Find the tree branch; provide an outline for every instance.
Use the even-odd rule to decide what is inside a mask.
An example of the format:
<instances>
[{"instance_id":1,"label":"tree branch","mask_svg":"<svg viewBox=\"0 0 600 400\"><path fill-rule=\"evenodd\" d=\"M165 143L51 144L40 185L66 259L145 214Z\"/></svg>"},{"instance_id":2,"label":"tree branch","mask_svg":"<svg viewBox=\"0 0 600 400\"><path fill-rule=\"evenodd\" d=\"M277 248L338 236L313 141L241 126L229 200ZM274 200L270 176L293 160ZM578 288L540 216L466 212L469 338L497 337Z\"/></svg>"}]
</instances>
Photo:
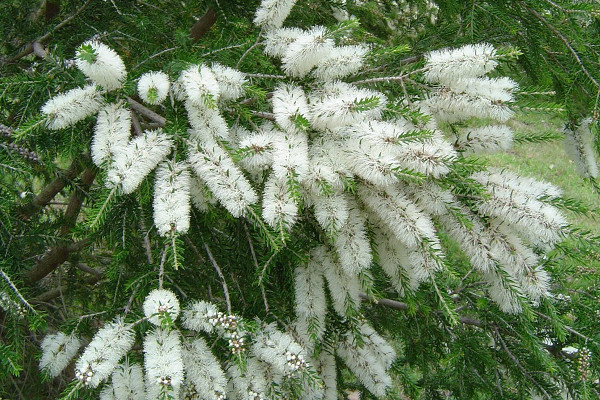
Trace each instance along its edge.
<instances>
[{"instance_id":1,"label":"tree branch","mask_svg":"<svg viewBox=\"0 0 600 400\"><path fill-rule=\"evenodd\" d=\"M31 203L21 208L19 212L20 217L26 220L39 210L47 205L67 184L78 176L83 168L82 157L76 157L68 168L63 171L59 171L58 175L52 182L42 189L42 191L35 197Z\"/></svg>"},{"instance_id":2,"label":"tree branch","mask_svg":"<svg viewBox=\"0 0 600 400\"><path fill-rule=\"evenodd\" d=\"M166 124L166 119L143 105L130 97L127 97L127 101L128 101L132 109L144 116L157 123L163 128Z\"/></svg>"}]
</instances>

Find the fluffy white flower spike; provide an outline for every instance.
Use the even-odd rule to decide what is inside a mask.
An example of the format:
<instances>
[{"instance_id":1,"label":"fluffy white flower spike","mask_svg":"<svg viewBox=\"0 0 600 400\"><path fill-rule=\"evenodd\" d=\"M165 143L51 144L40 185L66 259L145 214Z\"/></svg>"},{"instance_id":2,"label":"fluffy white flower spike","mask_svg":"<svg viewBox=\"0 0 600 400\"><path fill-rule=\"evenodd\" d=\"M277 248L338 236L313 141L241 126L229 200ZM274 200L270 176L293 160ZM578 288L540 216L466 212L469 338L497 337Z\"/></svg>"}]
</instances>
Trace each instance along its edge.
<instances>
[{"instance_id":1,"label":"fluffy white flower spike","mask_svg":"<svg viewBox=\"0 0 600 400\"><path fill-rule=\"evenodd\" d=\"M188 329L200 332L201 331L208 333L212 333L215 327L214 321L220 313L214 304L203 301L198 301L193 303L184 310L183 317L183 326Z\"/></svg>"},{"instance_id":2,"label":"fluffy white flower spike","mask_svg":"<svg viewBox=\"0 0 600 400\"><path fill-rule=\"evenodd\" d=\"M97 89L95 85L89 85L82 88L76 88L56 96L47 101L41 109L41 112L48 116L47 127L54 130L62 129L70 126L96 113L102 107L103 101L101 94Z\"/></svg>"},{"instance_id":3,"label":"fluffy white flower spike","mask_svg":"<svg viewBox=\"0 0 600 400\"><path fill-rule=\"evenodd\" d=\"M289 45L295 41L299 37L303 34L303 30L293 27L291 28L281 28L268 31L265 35L265 47L264 52L268 55L275 57L282 58L285 54Z\"/></svg>"},{"instance_id":4,"label":"fluffy white flower spike","mask_svg":"<svg viewBox=\"0 0 600 400\"><path fill-rule=\"evenodd\" d=\"M282 60L285 73L293 77L301 78L307 75L316 65L320 63L323 58L332 51L334 47L334 43L332 39L326 37L326 28L318 26L314 26L308 31L303 33L293 42L289 46L286 51L285 55Z\"/></svg>"},{"instance_id":5,"label":"fluffy white flower spike","mask_svg":"<svg viewBox=\"0 0 600 400\"><path fill-rule=\"evenodd\" d=\"M109 377L119 362L131 348L134 342L134 333L130 326L125 324L122 320L118 320L107 324L98 331L77 362L75 366L75 377L85 384L91 387L96 387L104 380Z\"/></svg>"},{"instance_id":6,"label":"fluffy white flower spike","mask_svg":"<svg viewBox=\"0 0 600 400\"><path fill-rule=\"evenodd\" d=\"M223 100L235 100L241 97L244 93L244 86L248 83L245 74L236 69L230 68L217 63L212 64L211 69L215 77L220 89L220 98Z\"/></svg>"},{"instance_id":7,"label":"fluffy white flower spike","mask_svg":"<svg viewBox=\"0 0 600 400\"><path fill-rule=\"evenodd\" d=\"M139 364L129 364L127 358L124 363L117 366L112 374L112 386L115 398L119 400L145 400L146 398L143 370Z\"/></svg>"},{"instance_id":8,"label":"fluffy white flower spike","mask_svg":"<svg viewBox=\"0 0 600 400\"><path fill-rule=\"evenodd\" d=\"M176 399L179 397L179 391L184 379L184 369L182 357L182 349L178 330L165 330L158 328L153 332L149 333L144 339L144 362L146 374L146 383L148 399L169 398L166 396L171 396Z\"/></svg>"},{"instance_id":9,"label":"fluffy white flower spike","mask_svg":"<svg viewBox=\"0 0 600 400\"><path fill-rule=\"evenodd\" d=\"M207 104L210 103L210 99L217 101L220 95L220 87L214 74L208 66L204 65L193 65L182 72L178 80L188 100L198 107L206 107Z\"/></svg>"},{"instance_id":10,"label":"fluffy white flower spike","mask_svg":"<svg viewBox=\"0 0 600 400\"><path fill-rule=\"evenodd\" d=\"M317 66L313 73L316 78L323 81L331 81L345 77L356 73L362 69L365 56L368 51L368 47L361 45L351 45L347 46L335 47Z\"/></svg>"},{"instance_id":11,"label":"fluffy white flower spike","mask_svg":"<svg viewBox=\"0 0 600 400\"><path fill-rule=\"evenodd\" d=\"M40 360L40 369L47 371L50 377L57 377L64 369L67 366L81 346L81 341L77 336L71 335L66 335L61 332L54 334L47 334L41 344L42 356Z\"/></svg>"},{"instance_id":12,"label":"fluffy white flower spike","mask_svg":"<svg viewBox=\"0 0 600 400\"><path fill-rule=\"evenodd\" d=\"M297 0L262 0L261 4L257 10L254 21L255 25L263 26L269 28L280 28L292 9Z\"/></svg>"},{"instance_id":13,"label":"fluffy white flower spike","mask_svg":"<svg viewBox=\"0 0 600 400\"><path fill-rule=\"evenodd\" d=\"M154 71L143 74L139 79L137 87L139 95L143 101L149 104L154 105L162 103L166 98L168 94L170 86L170 83L168 75L160 71Z\"/></svg>"},{"instance_id":14,"label":"fluffy white flower spike","mask_svg":"<svg viewBox=\"0 0 600 400\"><path fill-rule=\"evenodd\" d=\"M599 170L594 149L593 151L594 142L594 138L591 132L590 127L592 120L588 118L582 121L578 127L574 129L565 129L566 136L565 141L565 147L567 151L571 156L580 175L587 178L588 177L597 178L599 174Z\"/></svg>"},{"instance_id":15,"label":"fluffy white flower spike","mask_svg":"<svg viewBox=\"0 0 600 400\"><path fill-rule=\"evenodd\" d=\"M75 63L82 72L95 83L110 91L122 87L126 77L126 71L125 66L122 60L116 52L107 46L97 41L92 40L81 45L77 52Z\"/></svg>"},{"instance_id":16,"label":"fluffy white flower spike","mask_svg":"<svg viewBox=\"0 0 600 400\"><path fill-rule=\"evenodd\" d=\"M218 360L212 353L205 340L200 337L195 340L184 344L182 353L186 374L186 380L193 384L201 399L210 400L224 399L227 392L227 380Z\"/></svg>"},{"instance_id":17,"label":"fluffy white flower spike","mask_svg":"<svg viewBox=\"0 0 600 400\"><path fill-rule=\"evenodd\" d=\"M91 154L93 162L99 166L104 162L110 162L127 147L131 126L131 111L122 107L122 105L111 103L104 107L99 112L95 128L95 132L91 147Z\"/></svg>"},{"instance_id":18,"label":"fluffy white flower spike","mask_svg":"<svg viewBox=\"0 0 600 400\"><path fill-rule=\"evenodd\" d=\"M426 67L425 78L430 82L451 83L461 78L465 78L480 77L492 71L498 64L495 59L496 51L492 45L486 44L469 44L457 49L450 50L444 49L430 52L425 56L426 60Z\"/></svg>"},{"instance_id":19,"label":"fluffy white flower spike","mask_svg":"<svg viewBox=\"0 0 600 400\"><path fill-rule=\"evenodd\" d=\"M128 194L133 192L147 175L158 165L170 151L172 146L172 140L160 130L145 131L143 136L137 137L131 141L124 150L116 154L114 161L108 172L108 182L113 185L120 185L123 193Z\"/></svg>"},{"instance_id":20,"label":"fluffy white flower spike","mask_svg":"<svg viewBox=\"0 0 600 400\"><path fill-rule=\"evenodd\" d=\"M185 163L178 163L171 161L165 161L157 168L154 189L154 222L160 235L165 236L171 233L186 233L189 228L190 220L190 185L191 175Z\"/></svg>"},{"instance_id":21,"label":"fluffy white flower spike","mask_svg":"<svg viewBox=\"0 0 600 400\"><path fill-rule=\"evenodd\" d=\"M180 307L179 302L174 293L169 290L163 289L155 289L148 294L143 305L144 314L153 325L160 326L164 316L168 315L171 321L174 321L178 316L180 312Z\"/></svg>"}]
</instances>

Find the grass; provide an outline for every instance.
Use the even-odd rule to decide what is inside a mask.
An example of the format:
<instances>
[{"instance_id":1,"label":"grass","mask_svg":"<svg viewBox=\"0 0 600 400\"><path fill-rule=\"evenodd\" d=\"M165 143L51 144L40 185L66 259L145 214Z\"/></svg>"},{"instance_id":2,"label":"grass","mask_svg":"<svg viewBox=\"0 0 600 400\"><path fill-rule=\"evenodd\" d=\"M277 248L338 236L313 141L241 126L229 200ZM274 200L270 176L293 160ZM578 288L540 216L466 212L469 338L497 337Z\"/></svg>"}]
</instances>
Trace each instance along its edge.
<instances>
[{"instance_id":1,"label":"grass","mask_svg":"<svg viewBox=\"0 0 600 400\"><path fill-rule=\"evenodd\" d=\"M565 152L562 141L554 141L543 143L528 143L516 145L508 152L486 156L490 166L505 167L518 174L547 181L562 189L564 196L581 201L596 208L600 208L600 194L596 193L590 183L586 181L577 173L574 163ZM516 133L527 134L538 133L542 130L553 132L561 132L563 121L559 118L548 114L528 113L522 113L509 123ZM600 234L600 216L591 215L586 216L569 213L568 218L573 225L585 228Z\"/></svg>"}]
</instances>

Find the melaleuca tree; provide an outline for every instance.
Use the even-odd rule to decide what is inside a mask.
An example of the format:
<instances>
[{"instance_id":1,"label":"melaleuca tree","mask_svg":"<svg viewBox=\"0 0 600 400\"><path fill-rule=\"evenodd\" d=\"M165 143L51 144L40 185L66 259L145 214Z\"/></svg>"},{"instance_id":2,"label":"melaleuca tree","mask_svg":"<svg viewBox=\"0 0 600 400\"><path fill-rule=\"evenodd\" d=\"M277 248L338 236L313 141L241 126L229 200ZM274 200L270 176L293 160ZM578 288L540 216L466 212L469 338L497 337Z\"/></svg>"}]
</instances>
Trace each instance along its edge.
<instances>
[{"instance_id":1,"label":"melaleuca tree","mask_svg":"<svg viewBox=\"0 0 600 400\"><path fill-rule=\"evenodd\" d=\"M7 24L2 84L2 221L2 332L3 392L27 398L164 399L168 398L233 399L288 398L333 399L355 390L366 398L592 398L597 395L597 330L588 322L576 327L552 292L551 281L563 276L564 239L588 240L590 235L577 235L565 219L565 210L586 211L550 184L486 166L473 155L507 150L515 140L537 140L515 136L506 123L521 102L517 83L499 67L521 60L519 51L507 45L471 44L443 50L388 44L362 27L360 16L377 5L264 0L260 3L124 2L47 2L39 9L10 8L4 19L31 13L29 23L18 31ZM453 7L429 2L406 11L426 13L425 23L406 17L389 26L415 39ZM590 320L596 313L594 302L570 312ZM51 22L57 11L68 16L58 23ZM32 43L19 53L16 48L23 40Z\"/></svg>"}]
</instances>

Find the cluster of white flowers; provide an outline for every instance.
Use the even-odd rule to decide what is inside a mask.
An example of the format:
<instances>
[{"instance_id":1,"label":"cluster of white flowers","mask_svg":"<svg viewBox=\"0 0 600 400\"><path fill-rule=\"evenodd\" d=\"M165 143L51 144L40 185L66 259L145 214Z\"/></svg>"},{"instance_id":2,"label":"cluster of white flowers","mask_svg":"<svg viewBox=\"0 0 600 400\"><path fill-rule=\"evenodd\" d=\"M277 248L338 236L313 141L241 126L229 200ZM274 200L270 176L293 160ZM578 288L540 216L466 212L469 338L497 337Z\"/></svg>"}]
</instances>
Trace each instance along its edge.
<instances>
[{"instance_id":1,"label":"cluster of white flowers","mask_svg":"<svg viewBox=\"0 0 600 400\"><path fill-rule=\"evenodd\" d=\"M146 400L146 391L144 383L144 374L142 368L139 364L130 364L127 358L124 363L117 366L111 376L111 384L104 387L100 394L100 400Z\"/></svg>"},{"instance_id":2,"label":"cluster of white flowers","mask_svg":"<svg viewBox=\"0 0 600 400\"><path fill-rule=\"evenodd\" d=\"M182 348L178 330L164 330L160 328L156 328L156 330L146 335L144 339L144 363L146 374L146 386L148 398L154 399L159 398L166 393L174 398L179 398L179 391L184 379L184 367L182 357Z\"/></svg>"},{"instance_id":3,"label":"cluster of white flowers","mask_svg":"<svg viewBox=\"0 0 600 400\"><path fill-rule=\"evenodd\" d=\"M81 341L76 335L67 335L61 332L57 332L59 333L46 335L41 345L42 354L39 365L41 370L46 370L50 377L55 377L59 375L74 357L81 345Z\"/></svg>"},{"instance_id":4,"label":"cluster of white flowers","mask_svg":"<svg viewBox=\"0 0 600 400\"><path fill-rule=\"evenodd\" d=\"M7 312L17 316L19 318L23 318L26 313L26 309L23 304L12 299L10 295L4 291L0 291L0 308Z\"/></svg>"},{"instance_id":5,"label":"cluster of white flowers","mask_svg":"<svg viewBox=\"0 0 600 400\"><path fill-rule=\"evenodd\" d=\"M597 178L599 171L594 148L594 136L591 131L592 119L585 119L574 129L565 128L565 148L573 161L580 175L586 178Z\"/></svg>"},{"instance_id":6,"label":"cluster of white flowers","mask_svg":"<svg viewBox=\"0 0 600 400\"><path fill-rule=\"evenodd\" d=\"M77 56L75 62L76 66L89 78L96 84L107 90L114 90L119 88L123 85L126 75L126 71L125 66L122 60L116 52L104 44L94 40L92 40L81 45L77 52Z\"/></svg>"},{"instance_id":7,"label":"cluster of white flowers","mask_svg":"<svg viewBox=\"0 0 600 400\"><path fill-rule=\"evenodd\" d=\"M227 391L227 379L224 372L221 368L219 360L213 355L204 339L198 338L183 345L183 361L186 373L186 381L195 387L199 398L209 400L218 400L223 397Z\"/></svg>"},{"instance_id":8,"label":"cluster of white flowers","mask_svg":"<svg viewBox=\"0 0 600 400\"><path fill-rule=\"evenodd\" d=\"M260 360L270 365L277 373L285 376L308 367L304 350L289 334L281 331L271 324L264 327L255 335L252 347L252 353Z\"/></svg>"},{"instance_id":9,"label":"cluster of white flowers","mask_svg":"<svg viewBox=\"0 0 600 400\"><path fill-rule=\"evenodd\" d=\"M487 43L477 45L467 45L457 49L432 51L426 55L425 78L428 82L440 85L434 93L421 103L423 110L432 114L438 122L461 122L474 118L492 119L502 123L513 117L513 111L505 105L514 101L513 93L517 88L517 84L509 78L489 78L484 76L495 69L498 63L495 48ZM491 125L474 129L465 127L458 135L457 140L458 148L469 153L488 153L506 150L512 145L513 132L507 125Z\"/></svg>"},{"instance_id":10,"label":"cluster of white flowers","mask_svg":"<svg viewBox=\"0 0 600 400\"><path fill-rule=\"evenodd\" d=\"M191 175L185 163L178 163L170 161L165 161L157 168L154 189L154 221L159 234L163 236L174 232L185 233L189 229L190 221L190 186Z\"/></svg>"},{"instance_id":11,"label":"cluster of white flowers","mask_svg":"<svg viewBox=\"0 0 600 400\"><path fill-rule=\"evenodd\" d=\"M161 322L162 316L168 315L171 321L175 321L179 314L180 310L179 301L173 292L165 289L155 289L148 294L144 302L143 307L144 313L145 315L151 323L157 326L161 326Z\"/></svg>"},{"instance_id":12,"label":"cluster of white flowers","mask_svg":"<svg viewBox=\"0 0 600 400\"><path fill-rule=\"evenodd\" d=\"M138 81L138 92L143 101L149 104L154 105L162 103L167 97L169 93L170 84L169 77L164 72L158 71L154 71L143 74Z\"/></svg>"},{"instance_id":13,"label":"cluster of white flowers","mask_svg":"<svg viewBox=\"0 0 600 400\"><path fill-rule=\"evenodd\" d=\"M75 377L85 384L91 387L96 387L103 381L109 377L119 362L131 348L134 342L134 333L130 326L126 324L118 318L115 322L109 323L98 331L77 361L75 367Z\"/></svg>"}]
</instances>

